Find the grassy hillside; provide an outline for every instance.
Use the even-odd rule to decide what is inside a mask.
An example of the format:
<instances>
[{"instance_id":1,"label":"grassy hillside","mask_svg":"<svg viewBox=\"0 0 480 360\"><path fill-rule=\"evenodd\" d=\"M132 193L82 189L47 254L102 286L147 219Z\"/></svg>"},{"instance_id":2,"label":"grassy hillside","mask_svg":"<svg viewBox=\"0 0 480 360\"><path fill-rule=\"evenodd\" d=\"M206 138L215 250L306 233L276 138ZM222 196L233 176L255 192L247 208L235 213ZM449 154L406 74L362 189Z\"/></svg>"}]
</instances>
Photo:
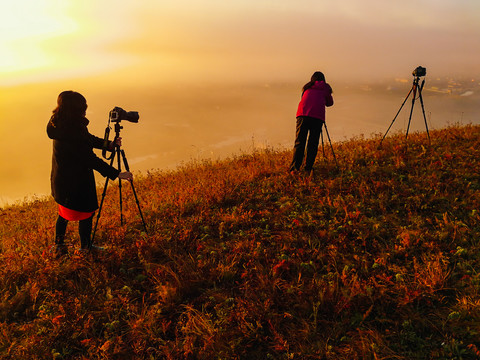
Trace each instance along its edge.
<instances>
[{"instance_id":1,"label":"grassy hillside","mask_svg":"<svg viewBox=\"0 0 480 360\"><path fill-rule=\"evenodd\" d=\"M334 145L340 167L337 171L329 153L325 162L320 151L314 176L292 176L286 171L291 155L289 151L263 151L225 161L186 165L175 172L151 173L134 181L149 230L145 234L127 182L124 188L126 226L119 225L117 184L110 186L97 235L98 243L107 247L106 252L84 256L74 253L79 241L75 223L69 225L70 254L57 259L49 250L53 242L56 207L51 200L0 210L0 357L7 359L472 359L480 357L480 173L480 126L465 126L431 132L431 147L424 134L410 134L407 143L402 135L387 138L379 150L379 139L369 140L357 139Z\"/></svg>"}]
</instances>

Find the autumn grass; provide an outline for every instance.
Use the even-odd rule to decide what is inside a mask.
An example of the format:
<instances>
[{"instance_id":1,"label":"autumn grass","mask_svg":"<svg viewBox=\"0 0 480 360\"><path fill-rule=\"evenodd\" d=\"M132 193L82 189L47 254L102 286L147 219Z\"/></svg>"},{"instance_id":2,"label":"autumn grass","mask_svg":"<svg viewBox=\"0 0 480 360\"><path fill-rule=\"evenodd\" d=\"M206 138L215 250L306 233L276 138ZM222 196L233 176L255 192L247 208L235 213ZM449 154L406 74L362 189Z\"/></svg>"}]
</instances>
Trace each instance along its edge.
<instances>
[{"instance_id":1,"label":"autumn grass","mask_svg":"<svg viewBox=\"0 0 480 360\"><path fill-rule=\"evenodd\" d=\"M333 146L340 166L337 170L328 150L326 162L320 152L314 176L288 174L291 151L265 150L227 160L187 164L172 172L154 172L135 179L135 186L148 227L145 234L130 188L123 184L125 226L119 226L118 187L110 185L95 241L108 248L104 253L82 256L74 252L79 243L76 226L69 224L69 254L57 259L51 251L57 207L49 199L0 210L0 358L11 359L473 359L480 358L480 195L480 126L455 126L431 132L431 146L425 134L398 135L387 138L379 149L379 139L353 139Z\"/></svg>"}]
</instances>

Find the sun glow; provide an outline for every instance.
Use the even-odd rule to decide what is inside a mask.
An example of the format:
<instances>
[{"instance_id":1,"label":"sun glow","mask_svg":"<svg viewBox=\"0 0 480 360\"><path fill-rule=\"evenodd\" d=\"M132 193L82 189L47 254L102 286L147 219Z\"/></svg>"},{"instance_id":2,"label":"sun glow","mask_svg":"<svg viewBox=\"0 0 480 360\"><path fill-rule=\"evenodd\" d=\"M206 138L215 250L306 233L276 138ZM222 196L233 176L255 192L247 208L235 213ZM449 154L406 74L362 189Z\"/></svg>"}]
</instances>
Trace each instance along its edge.
<instances>
[{"instance_id":1,"label":"sun glow","mask_svg":"<svg viewBox=\"0 0 480 360\"><path fill-rule=\"evenodd\" d=\"M0 86L10 86L24 83L41 82L90 75L114 69L132 62L133 57L128 54L117 54L115 45L119 38L128 38L127 32L135 33L129 26L119 26L119 19L125 18L126 7L116 6L110 1L103 1L92 4L81 1L43 0L16 0L16 1L0 3Z\"/></svg>"},{"instance_id":2,"label":"sun glow","mask_svg":"<svg viewBox=\"0 0 480 360\"><path fill-rule=\"evenodd\" d=\"M68 8L68 2L57 0L18 0L10 2L1 2L0 7L0 76L20 72L26 72L51 65L52 60L44 46L49 39L72 33L77 29L77 24L70 18L64 16Z\"/></svg>"}]
</instances>

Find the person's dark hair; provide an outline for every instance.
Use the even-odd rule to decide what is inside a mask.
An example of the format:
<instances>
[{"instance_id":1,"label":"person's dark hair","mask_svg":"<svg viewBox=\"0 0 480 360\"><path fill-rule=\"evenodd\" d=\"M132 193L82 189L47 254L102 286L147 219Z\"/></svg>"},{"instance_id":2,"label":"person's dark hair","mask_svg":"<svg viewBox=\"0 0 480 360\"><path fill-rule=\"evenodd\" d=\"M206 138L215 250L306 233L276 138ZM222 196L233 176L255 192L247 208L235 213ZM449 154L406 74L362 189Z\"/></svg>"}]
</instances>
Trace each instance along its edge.
<instances>
[{"instance_id":1,"label":"person's dark hair","mask_svg":"<svg viewBox=\"0 0 480 360\"><path fill-rule=\"evenodd\" d=\"M316 71L311 77L311 81L310 81L304 85L302 89L302 93L304 92L315 84L316 81L324 81L325 83L325 77L323 73L319 71Z\"/></svg>"},{"instance_id":2,"label":"person's dark hair","mask_svg":"<svg viewBox=\"0 0 480 360\"><path fill-rule=\"evenodd\" d=\"M85 97L79 93L74 91L69 90L61 92L57 99L57 107L53 110L52 121L56 126L59 122L66 121L77 119L84 119L87 108L87 103Z\"/></svg>"}]
</instances>

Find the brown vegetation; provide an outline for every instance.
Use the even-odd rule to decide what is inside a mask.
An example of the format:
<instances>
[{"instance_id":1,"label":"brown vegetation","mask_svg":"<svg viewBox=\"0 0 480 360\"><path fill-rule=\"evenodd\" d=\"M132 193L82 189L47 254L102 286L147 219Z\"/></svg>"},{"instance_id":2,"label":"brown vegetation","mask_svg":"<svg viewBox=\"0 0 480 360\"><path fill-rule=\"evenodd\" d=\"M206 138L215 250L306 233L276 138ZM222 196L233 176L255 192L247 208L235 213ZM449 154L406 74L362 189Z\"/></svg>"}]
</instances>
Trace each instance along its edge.
<instances>
[{"instance_id":1,"label":"brown vegetation","mask_svg":"<svg viewBox=\"0 0 480 360\"><path fill-rule=\"evenodd\" d=\"M57 259L51 251L57 207L50 199L0 210L0 358L10 359L271 359L472 359L480 357L480 229L479 198L480 126L464 126L431 132L431 147L424 134L411 134L406 142L403 135L387 138L380 150L379 139L357 139L334 145L340 168L319 156L314 176L292 176L286 171L291 155L289 151L262 151L225 161L188 164L173 172L152 173L136 179L135 185L150 233L145 234L129 186L124 186L126 226L119 226L117 186L110 186L97 234L97 241L108 248L105 252L82 256L74 252L79 242L76 229L70 224L70 253Z\"/></svg>"}]
</instances>

